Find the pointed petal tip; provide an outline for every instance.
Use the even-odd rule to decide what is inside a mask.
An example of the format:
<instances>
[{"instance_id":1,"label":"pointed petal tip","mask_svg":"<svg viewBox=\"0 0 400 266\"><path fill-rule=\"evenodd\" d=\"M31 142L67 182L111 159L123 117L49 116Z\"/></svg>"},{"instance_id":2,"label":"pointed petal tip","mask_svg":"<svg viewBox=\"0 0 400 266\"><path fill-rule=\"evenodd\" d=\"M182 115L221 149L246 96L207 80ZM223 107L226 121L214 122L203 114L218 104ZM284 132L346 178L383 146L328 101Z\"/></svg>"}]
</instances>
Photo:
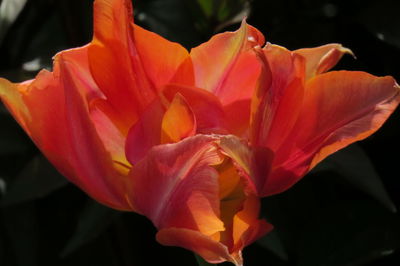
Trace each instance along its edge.
<instances>
[{"instance_id":1,"label":"pointed petal tip","mask_svg":"<svg viewBox=\"0 0 400 266\"><path fill-rule=\"evenodd\" d=\"M343 54L347 54L351 55L354 59L358 59L357 58L354 53L351 49L343 46L342 44L338 43L334 43L330 45L337 45L336 49Z\"/></svg>"}]
</instances>

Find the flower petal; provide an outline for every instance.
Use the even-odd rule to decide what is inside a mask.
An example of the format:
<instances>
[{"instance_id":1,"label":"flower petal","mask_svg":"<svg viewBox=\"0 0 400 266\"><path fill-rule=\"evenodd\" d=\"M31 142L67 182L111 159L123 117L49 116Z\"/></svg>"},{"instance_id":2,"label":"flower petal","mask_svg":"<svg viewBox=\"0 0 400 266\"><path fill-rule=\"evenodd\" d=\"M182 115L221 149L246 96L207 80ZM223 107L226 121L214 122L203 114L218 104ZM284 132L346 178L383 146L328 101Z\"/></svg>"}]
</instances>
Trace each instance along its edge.
<instances>
[{"instance_id":1,"label":"flower petal","mask_svg":"<svg viewBox=\"0 0 400 266\"><path fill-rule=\"evenodd\" d=\"M158 96L146 109L142 114L138 121L133 125L129 131L124 144L126 156L129 162L133 165L146 156L147 153L152 147L161 143L161 125L165 111L165 108L161 101L161 100Z\"/></svg>"},{"instance_id":2,"label":"flower petal","mask_svg":"<svg viewBox=\"0 0 400 266\"><path fill-rule=\"evenodd\" d=\"M149 104L156 98L164 85L172 80L193 84L193 70L187 50L178 44L170 42L159 36L133 24L132 9L131 1L125 0L96 0L94 7L94 37L92 42L89 46L89 59L90 69L94 79L105 96L109 106L102 109L112 119L119 120L118 124L123 136L127 134L131 126L136 123ZM179 74L175 73L179 70Z\"/></svg>"},{"instance_id":3,"label":"flower petal","mask_svg":"<svg viewBox=\"0 0 400 266\"><path fill-rule=\"evenodd\" d=\"M225 155L231 158L242 177L246 178L247 182L245 185L247 190L249 191L248 194L254 194L258 195L263 193L261 189L265 186L267 176L270 174L272 164L274 157L274 153L270 150L264 147L259 146L253 147L248 146L248 145L235 136L231 135L227 135L220 138L219 145Z\"/></svg>"},{"instance_id":4,"label":"flower petal","mask_svg":"<svg viewBox=\"0 0 400 266\"><path fill-rule=\"evenodd\" d=\"M192 66L186 69L179 68L185 62L190 64L190 60L188 51L178 43L171 42L152 32L146 30L134 24L134 39L136 48L141 62L145 62L143 65L145 73L156 88L160 88L164 85L172 81L190 85L194 85L194 75Z\"/></svg>"},{"instance_id":5,"label":"flower petal","mask_svg":"<svg viewBox=\"0 0 400 266\"><path fill-rule=\"evenodd\" d=\"M119 172L114 167L114 163L102 143L94 125L91 120L87 101L93 98L96 90L87 86L85 75L81 70L79 62L75 61L77 54L85 53L85 47L67 51L56 56L53 74L44 70L38 74L35 80L20 84L12 84L4 80L0 81L0 90L2 98L11 111L38 147L63 175L80 187L95 199L113 208L128 210L132 209L125 200L124 183Z\"/></svg>"},{"instance_id":6,"label":"flower petal","mask_svg":"<svg viewBox=\"0 0 400 266\"><path fill-rule=\"evenodd\" d=\"M196 132L196 119L191 109L184 98L180 93L177 93L173 99L170 105L166 111L163 118L161 126L161 143L170 143L177 142L187 137L193 136Z\"/></svg>"},{"instance_id":7,"label":"flower petal","mask_svg":"<svg viewBox=\"0 0 400 266\"><path fill-rule=\"evenodd\" d=\"M253 50L249 50L245 51L241 51L238 55L230 70L227 73L225 79L221 84L219 89L216 93L220 100L223 105L226 106L234 103L238 101L250 100L256 87L257 81L260 74L261 68L260 63L255 55Z\"/></svg>"},{"instance_id":8,"label":"flower petal","mask_svg":"<svg viewBox=\"0 0 400 266\"><path fill-rule=\"evenodd\" d=\"M251 98L246 100L238 100L231 104L224 106L224 108L226 119L226 126L229 133L247 139L249 135L250 120L251 106Z\"/></svg>"},{"instance_id":9,"label":"flower petal","mask_svg":"<svg viewBox=\"0 0 400 266\"><path fill-rule=\"evenodd\" d=\"M307 82L305 92L303 106L298 119L287 141L294 144L286 158L279 158L275 163L275 169L273 175L269 177L264 189L264 195L268 195L278 193L290 187L319 162L332 153L356 141L366 138L380 128L385 121L397 106L400 100L400 89L392 77L376 77L364 72L335 71L319 75Z\"/></svg>"},{"instance_id":10,"label":"flower petal","mask_svg":"<svg viewBox=\"0 0 400 266\"><path fill-rule=\"evenodd\" d=\"M190 86L186 86L174 84L170 84L165 87L163 91L163 95L170 101L174 98L177 93L181 94L185 99L193 112L196 118L197 132L203 134L209 134L226 133L226 122L225 113L223 108L219 100L216 96L209 92L205 90Z\"/></svg>"},{"instance_id":11,"label":"flower petal","mask_svg":"<svg viewBox=\"0 0 400 266\"><path fill-rule=\"evenodd\" d=\"M72 64L60 54L59 56L61 84L64 90L65 96L65 106L69 106L65 110L65 130L69 133L69 137L70 153L65 156L70 157L72 169L74 170L74 177L70 179L90 195L101 202L114 208L129 210L132 209L125 198L125 193L126 186L125 182L126 178L119 173L115 168L110 155L105 149L93 123L90 118L88 107L85 97L84 90L85 84L78 79L79 74Z\"/></svg>"},{"instance_id":12,"label":"flower petal","mask_svg":"<svg viewBox=\"0 0 400 266\"><path fill-rule=\"evenodd\" d=\"M251 142L253 146L260 146L275 151L286 142L286 138L294 125L301 107L304 88L303 82L304 70L304 59L301 57L280 46L269 44L261 50L257 50L259 58L263 64L263 70L257 90L254 94L252 101L251 112Z\"/></svg>"},{"instance_id":13,"label":"flower petal","mask_svg":"<svg viewBox=\"0 0 400 266\"><path fill-rule=\"evenodd\" d=\"M90 69L94 79L101 90L107 98L107 102L110 106L107 111L115 113L108 116L121 120L124 125L123 133L126 134L131 125L138 120L140 114L155 96L155 88L152 87L137 55L137 50L134 43L132 17L133 12L131 1L125 0L96 0L94 4L94 37L92 42L89 46L88 54Z\"/></svg>"},{"instance_id":14,"label":"flower petal","mask_svg":"<svg viewBox=\"0 0 400 266\"><path fill-rule=\"evenodd\" d=\"M113 119L108 116L109 113L104 110L108 105L104 96L93 79L90 72L88 57L88 45L80 48L68 50L61 53L63 57L64 61L68 61L68 64L72 66L68 69L74 69L74 73L77 73L75 78L84 86L80 87L88 104L90 118L93 123L100 138L107 151L111 156L117 168L124 174L126 174L128 169L129 164L125 157L125 152L124 148L125 144L125 137L120 130L119 119Z\"/></svg>"},{"instance_id":15,"label":"flower petal","mask_svg":"<svg viewBox=\"0 0 400 266\"><path fill-rule=\"evenodd\" d=\"M173 227L184 228L199 231L208 236L225 229L219 217L218 173L210 165L219 164L222 160L215 144L215 138L203 135L197 135L177 143L160 145L152 148L144 159L140 161L132 168L130 177L132 196L132 202L142 214L150 218L158 229Z\"/></svg>"},{"instance_id":16,"label":"flower petal","mask_svg":"<svg viewBox=\"0 0 400 266\"><path fill-rule=\"evenodd\" d=\"M234 216L233 227L233 236L235 245L232 250L238 251L242 250L245 246L249 245L262 236L266 234L272 230L273 226L265 221L258 219L260 208L260 203L258 198L254 196L248 196L245 201L243 209Z\"/></svg>"},{"instance_id":17,"label":"flower petal","mask_svg":"<svg viewBox=\"0 0 400 266\"><path fill-rule=\"evenodd\" d=\"M329 70L336 65L336 64L341 58L346 53L355 56L350 49L344 47L340 44L332 43L334 44L329 44L313 48L306 48L295 50L294 53L298 54L304 57L306 61L306 79L310 79L316 75L323 73Z\"/></svg>"},{"instance_id":18,"label":"flower petal","mask_svg":"<svg viewBox=\"0 0 400 266\"><path fill-rule=\"evenodd\" d=\"M191 50L190 54L192 59L195 72L195 81L196 87L205 89L213 93L223 100L223 104L225 104L225 97L228 104L232 101L236 94L241 93L240 90L247 91L252 89L247 87L247 82L246 83L246 88L240 88L233 86L231 81L225 89L225 86L231 77L238 82L239 80L237 73L241 71L245 74L245 78L238 83L243 85L244 81L249 81L257 74L257 61L254 65L254 56L246 52L254 46L263 45L265 39L260 32L243 21L239 30L235 32L229 32L215 35L207 42ZM229 88L234 90L236 91L230 91Z\"/></svg>"}]
</instances>

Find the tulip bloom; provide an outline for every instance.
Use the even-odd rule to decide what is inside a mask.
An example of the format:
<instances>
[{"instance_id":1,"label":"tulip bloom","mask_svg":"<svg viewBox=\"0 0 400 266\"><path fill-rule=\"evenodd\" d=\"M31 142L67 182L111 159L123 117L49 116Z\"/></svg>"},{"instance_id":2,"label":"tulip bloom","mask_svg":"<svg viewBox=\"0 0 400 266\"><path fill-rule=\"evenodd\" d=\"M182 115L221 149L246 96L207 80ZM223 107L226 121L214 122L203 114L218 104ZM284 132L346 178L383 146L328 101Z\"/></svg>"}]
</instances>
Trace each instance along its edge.
<instances>
[{"instance_id":1,"label":"tulip bloom","mask_svg":"<svg viewBox=\"0 0 400 266\"><path fill-rule=\"evenodd\" d=\"M378 129L395 109L400 99L400 88L392 77L376 77L363 72L329 71L348 50L337 44L291 51L265 42L263 35L244 21L238 31L219 34L189 52L181 46L133 24L131 0L96 0L94 4L94 40L86 46L60 52L55 56L53 72L42 70L35 79L17 84L0 79L0 94L5 105L38 147L63 175L96 200L115 209L138 212L149 218L158 229L157 240L164 245L180 246L192 250L211 263L229 261L237 265L242 265L241 249L272 229L271 225L259 218L259 198L285 191L328 155L356 141L366 138Z\"/></svg>"}]
</instances>

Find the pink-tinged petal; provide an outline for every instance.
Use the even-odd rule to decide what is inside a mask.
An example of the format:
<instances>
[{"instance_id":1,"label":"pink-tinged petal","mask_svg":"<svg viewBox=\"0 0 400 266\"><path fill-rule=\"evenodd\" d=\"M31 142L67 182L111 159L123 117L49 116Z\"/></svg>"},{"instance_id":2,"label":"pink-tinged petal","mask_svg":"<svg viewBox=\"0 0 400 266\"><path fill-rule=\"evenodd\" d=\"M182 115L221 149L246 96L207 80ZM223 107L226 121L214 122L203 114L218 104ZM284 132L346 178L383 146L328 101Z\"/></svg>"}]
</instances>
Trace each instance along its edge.
<instances>
[{"instance_id":1,"label":"pink-tinged petal","mask_svg":"<svg viewBox=\"0 0 400 266\"><path fill-rule=\"evenodd\" d=\"M287 140L294 144L286 158L280 158L276 163L274 173L270 176L264 189L264 195L268 195L282 192L291 186L320 161L332 153L356 141L364 139L379 129L384 122L397 106L400 100L400 89L392 77L376 77L364 72L335 71L319 75L307 82L305 92L303 106L297 122Z\"/></svg>"},{"instance_id":2,"label":"pink-tinged petal","mask_svg":"<svg viewBox=\"0 0 400 266\"><path fill-rule=\"evenodd\" d=\"M194 75L188 51L178 43L171 42L152 32L146 30L134 24L134 39L140 61L145 62L144 69L148 77L156 88L160 88L164 85L170 82L179 82L180 84L193 85L194 83Z\"/></svg>"},{"instance_id":3,"label":"pink-tinged petal","mask_svg":"<svg viewBox=\"0 0 400 266\"><path fill-rule=\"evenodd\" d=\"M243 80L250 80L257 72L257 67L253 64L254 60L248 50L255 46L263 45L265 40L261 33L254 28L248 25L244 20L239 30L235 32L229 32L215 35L207 42L191 50L190 54L192 59L195 73L195 83L196 87L205 89L213 93L222 99L226 98L227 103L232 102L238 93L241 93L239 88L235 87L232 82L227 82L231 78L239 81L237 74L242 72L246 75ZM227 88L234 89L233 93ZM246 88L241 89L249 89L246 82Z\"/></svg>"},{"instance_id":4,"label":"pink-tinged petal","mask_svg":"<svg viewBox=\"0 0 400 266\"><path fill-rule=\"evenodd\" d=\"M131 128L128 133L125 144L125 150L126 156L129 162L133 165L143 158L152 147L161 143L161 125L165 111L165 107L162 103L160 98L156 98L147 108L142 114L140 118Z\"/></svg>"},{"instance_id":5,"label":"pink-tinged petal","mask_svg":"<svg viewBox=\"0 0 400 266\"><path fill-rule=\"evenodd\" d=\"M86 101L85 88L85 84L79 78L79 73L67 59L60 53L58 60L60 67L60 86L63 88L65 97L65 129L69 135L67 139L70 146L66 158L70 160L71 166L74 171L72 181L94 198L101 202L114 208L129 210L132 209L125 198L126 190L126 178L117 171L110 155L106 150L99 136L93 123L90 118L89 109Z\"/></svg>"},{"instance_id":6,"label":"pink-tinged petal","mask_svg":"<svg viewBox=\"0 0 400 266\"><path fill-rule=\"evenodd\" d=\"M89 69L88 54L88 46L83 47L62 52L63 58L68 61L68 64L73 66L74 71L77 73L76 78L82 85L80 88L84 95L86 101L88 102L90 118L95 126L97 133L106 149L110 154L116 166L122 173L126 174L129 169L129 164L125 157L125 152L124 148L125 144L125 137L119 129L118 119L113 119L107 116L107 112L103 112L103 107L108 106L102 93L93 79Z\"/></svg>"},{"instance_id":7,"label":"pink-tinged petal","mask_svg":"<svg viewBox=\"0 0 400 266\"><path fill-rule=\"evenodd\" d=\"M196 132L196 119L193 112L183 96L179 93L177 93L166 111L163 118L161 126L161 143L169 143L178 142L183 139L187 137L193 136Z\"/></svg>"},{"instance_id":8,"label":"pink-tinged petal","mask_svg":"<svg viewBox=\"0 0 400 266\"><path fill-rule=\"evenodd\" d=\"M225 261L229 261L233 263L237 266L242 266L242 257L233 257L229 252L226 246L216 241L210 237L193 230L182 228L167 228L165 229L161 229L157 234L157 241L164 245L171 246L177 246L185 248L191 250L199 255L203 258L210 263L215 264L220 263Z\"/></svg>"},{"instance_id":9,"label":"pink-tinged petal","mask_svg":"<svg viewBox=\"0 0 400 266\"><path fill-rule=\"evenodd\" d=\"M209 235L224 230L223 224L219 218L218 172L212 166L220 163L222 159L215 144L215 138L203 135L197 135L177 143L160 145L151 149L145 158L140 161L132 168L129 179L131 183L131 201L141 214L149 217L158 229L173 227L190 229Z\"/></svg>"},{"instance_id":10,"label":"pink-tinged petal","mask_svg":"<svg viewBox=\"0 0 400 266\"><path fill-rule=\"evenodd\" d=\"M192 110L196 118L197 128L197 133L207 134L226 133L226 119L224 110L219 100L216 96L209 92L205 90L190 86L186 86L174 84L168 84L163 91L163 95L170 101L171 101L177 93L181 94L185 99Z\"/></svg>"},{"instance_id":11,"label":"pink-tinged petal","mask_svg":"<svg viewBox=\"0 0 400 266\"><path fill-rule=\"evenodd\" d=\"M290 132L295 123L302 104L302 99L304 91L304 59L282 47L269 44L265 48L256 51L263 66L262 74L256 91L252 99L251 120L251 142L253 146L261 146L269 149L275 151L286 142L286 138Z\"/></svg>"},{"instance_id":12,"label":"pink-tinged petal","mask_svg":"<svg viewBox=\"0 0 400 266\"><path fill-rule=\"evenodd\" d=\"M341 59L344 54L349 54L355 56L350 49L344 47L340 44L332 43L334 44L329 44L313 48L306 48L295 50L294 53L298 54L304 57L306 61L306 79L310 79L316 75L323 73L329 70L336 65L339 60Z\"/></svg>"}]
</instances>

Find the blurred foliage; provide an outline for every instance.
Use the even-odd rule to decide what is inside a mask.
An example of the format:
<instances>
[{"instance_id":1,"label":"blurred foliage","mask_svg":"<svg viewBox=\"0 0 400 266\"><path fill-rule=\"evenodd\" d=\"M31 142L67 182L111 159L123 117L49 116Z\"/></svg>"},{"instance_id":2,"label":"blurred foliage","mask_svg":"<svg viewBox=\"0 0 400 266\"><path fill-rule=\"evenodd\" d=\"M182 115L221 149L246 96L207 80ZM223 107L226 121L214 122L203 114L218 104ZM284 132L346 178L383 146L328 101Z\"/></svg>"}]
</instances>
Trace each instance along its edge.
<instances>
[{"instance_id":1,"label":"blurred foliage","mask_svg":"<svg viewBox=\"0 0 400 266\"><path fill-rule=\"evenodd\" d=\"M399 109L377 134L330 157L290 190L282 194L264 199L262 213L275 227L274 231L244 250L246 265L294 266L400 265L400 217L396 210L400 205L400 183L398 171L399 130ZM0 115L0 265L10 266L83 265L110 266L159 265L159 261L174 265L208 265L184 249L160 246L155 240L156 230L147 219L137 214L118 212L99 205L63 179L38 151L1 105ZM135 21L139 24L189 48L193 47L209 39L211 35L221 31L236 29L243 17L262 31L270 42L277 43L292 49L319 45L330 42L340 42L354 51L358 60L346 56L336 68L364 70L376 75L392 75L400 81L400 18L397 14L400 6L397 1L347 0L289 0L279 1L257 0L135 0ZM0 5L0 76L19 81L31 78L42 68L51 68L51 58L58 51L90 42L92 31L92 0L1 0Z\"/></svg>"}]
</instances>

